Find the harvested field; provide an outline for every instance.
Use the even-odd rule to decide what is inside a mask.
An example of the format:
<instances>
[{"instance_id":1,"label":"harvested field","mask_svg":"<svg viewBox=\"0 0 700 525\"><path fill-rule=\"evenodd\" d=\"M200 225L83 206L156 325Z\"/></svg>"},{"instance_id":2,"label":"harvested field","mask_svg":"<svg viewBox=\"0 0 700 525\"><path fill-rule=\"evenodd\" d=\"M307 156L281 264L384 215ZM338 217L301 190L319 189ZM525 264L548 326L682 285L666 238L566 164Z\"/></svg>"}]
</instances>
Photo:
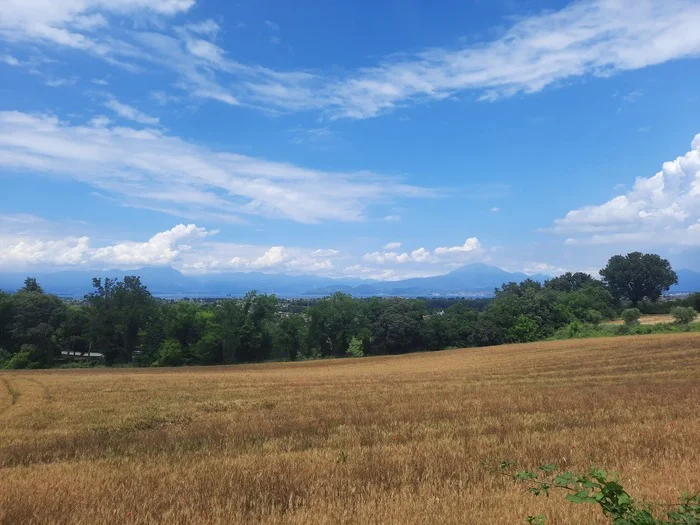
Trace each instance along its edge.
<instances>
[{"instance_id":1,"label":"harvested field","mask_svg":"<svg viewBox=\"0 0 700 525\"><path fill-rule=\"evenodd\" d=\"M529 514L545 513L553 524L607 523L594 507L569 504L561 494L536 499L508 480L485 471L485 460L514 459L524 468L552 462L574 469L585 469L592 463L618 472L625 487L636 497L673 501L683 490L700 491L700 333L563 341L374 358L208 368L57 370L0 373L0 524L89 524L114 523L222 524L238 523L289 524L417 524L440 523L518 524Z\"/></svg>"},{"instance_id":2,"label":"harvested field","mask_svg":"<svg viewBox=\"0 0 700 525\"><path fill-rule=\"evenodd\" d=\"M667 314L649 314L640 316L639 320L640 324L645 325L651 325L663 323L673 323L674 319L671 315ZM623 324L623 320L618 319L604 323L604 324L621 325Z\"/></svg>"}]
</instances>

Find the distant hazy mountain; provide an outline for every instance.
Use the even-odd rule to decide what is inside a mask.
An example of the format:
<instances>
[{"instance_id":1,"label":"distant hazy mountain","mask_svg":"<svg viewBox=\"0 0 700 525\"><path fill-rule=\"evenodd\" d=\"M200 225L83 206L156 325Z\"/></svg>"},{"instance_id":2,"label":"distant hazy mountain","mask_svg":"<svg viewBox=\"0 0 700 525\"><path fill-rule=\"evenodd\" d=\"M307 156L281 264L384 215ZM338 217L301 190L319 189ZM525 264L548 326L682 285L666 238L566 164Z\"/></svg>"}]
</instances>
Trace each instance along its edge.
<instances>
[{"instance_id":1,"label":"distant hazy mountain","mask_svg":"<svg viewBox=\"0 0 700 525\"><path fill-rule=\"evenodd\" d=\"M293 276L282 274L245 273L237 272L197 276L187 276L170 267L147 267L134 270L80 271L64 271L49 273L31 273L47 292L70 297L81 297L92 290L92 277L109 277L122 278L126 275L138 275L154 295L177 297L209 296L213 297L240 296L251 290L288 297L321 296L339 291L359 296L487 296L492 294L494 289L506 282L520 282L528 278L542 282L550 277L543 275L529 276L523 273L511 273L494 266L482 264L469 264L444 275L395 281L378 281L355 279L333 279L309 275ZM670 290L674 293L700 291L700 272L679 270L679 284ZM13 291L22 287L26 273L0 273L0 290Z\"/></svg>"},{"instance_id":2,"label":"distant hazy mountain","mask_svg":"<svg viewBox=\"0 0 700 525\"><path fill-rule=\"evenodd\" d=\"M670 291L673 293L679 293L700 292L700 272L687 269L681 269L676 272L678 276L679 281L678 285L673 286Z\"/></svg>"},{"instance_id":3,"label":"distant hazy mountain","mask_svg":"<svg viewBox=\"0 0 700 525\"><path fill-rule=\"evenodd\" d=\"M469 296L490 295L496 287L511 281L520 282L529 278L539 281L545 281L549 276L539 275L529 276L523 273L511 273L494 266L476 263L464 266L444 275L421 278L415 278L397 281L387 281L361 285L350 290L343 290L333 286L312 290L314 294L324 295L336 291L347 291L356 295L424 296L435 295L465 295Z\"/></svg>"},{"instance_id":4,"label":"distant hazy mountain","mask_svg":"<svg viewBox=\"0 0 700 525\"><path fill-rule=\"evenodd\" d=\"M401 296L446 295L489 295L495 287L509 281L521 281L529 277L521 273L510 273L496 267L480 264L471 264L458 269L445 275L388 282L356 279L333 279L309 275L293 276L284 274L242 273L227 273L198 276L187 276L172 268L148 267L133 270L81 271L64 271L49 273L32 273L47 292L73 297L80 297L92 290L92 277L107 277L122 278L127 275L138 275L153 294L161 296L239 296L252 289L267 293L275 293L281 296L302 296L325 295L339 291L360 296L382 295ZM26 273L0 273L0 289L12 291L22 287ZM547 277L541 275L531 277L542 281Z\"/></svg>"}]
</instances>

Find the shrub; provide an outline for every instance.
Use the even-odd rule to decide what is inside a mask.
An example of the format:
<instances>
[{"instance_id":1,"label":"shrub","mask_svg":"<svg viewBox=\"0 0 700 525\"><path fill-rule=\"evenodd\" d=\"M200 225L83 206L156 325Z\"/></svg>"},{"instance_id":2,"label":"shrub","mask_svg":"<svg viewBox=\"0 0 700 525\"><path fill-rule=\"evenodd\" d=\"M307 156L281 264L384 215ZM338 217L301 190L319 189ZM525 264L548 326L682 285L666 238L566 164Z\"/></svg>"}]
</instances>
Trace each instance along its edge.
<instances>
[{"instance_id":1,"label":"shrub","mask_svg":"<svg viewBox=\"0 0 700 525\"><path fill-rule=\"evenodd\" d=\"M11 369L21 369L38 368L39 364L37 362L33 361L31 351L24 350L15 354L7 361L6 368ZM23 347L29 346L31 345L23 345Z\"/></svg>"},{"instance_id":2,"label":"shrub","mask_svg":"<svg viewBox=\"0 0 700 525\"><path fill-rule=\"evenodd\" d=\"M171 339L166 339L161 346L159 352L159 357L156 363L159 366L178 366L185 363L185 355L181 345L177 340Z\"/></svg>"},{"instance_id":3,"label":"shrub","mask_svg":"<svg viewBox=\"0 0 700 525\"><path fill-rule=\"evenodd\" d=\"M602 321L603 317L601 313L597 310L593 309L589 309L586 313L586 320L588 323L598 326Z\"/></svg>"},{"instance_id":4,"label":"shrub","mask_svg":"<svg viewBox=\"0 0 700 525\"><path fill-rule=\"evenodd\" d=\"M639 324L639 319L641 314L639 309L635 308L630 308L623 311L621 316L626 326L633 326Z\"/></svg>"},{"instance_id":5,"label":"shrub","mask_svg":"<svg viewBox=\"0 0 700 525\"><path fill-rule=\"evenodd\" d=\"M356 337L353 337L350 342L346 354L349 357L364 357L364 350L362 340Z\"/></svg>"},{"instance_id":6,"label":"shrub","mask_svg":"<svg viewBox=\"0 0 700 525\"><path fill-rule=\"evenodd\" d=\"M691 307L682 307L678 306L671 309L671 314L677 324L687 325L694 321L697 317L697 312Z\"/></svg>"}]
</instances>

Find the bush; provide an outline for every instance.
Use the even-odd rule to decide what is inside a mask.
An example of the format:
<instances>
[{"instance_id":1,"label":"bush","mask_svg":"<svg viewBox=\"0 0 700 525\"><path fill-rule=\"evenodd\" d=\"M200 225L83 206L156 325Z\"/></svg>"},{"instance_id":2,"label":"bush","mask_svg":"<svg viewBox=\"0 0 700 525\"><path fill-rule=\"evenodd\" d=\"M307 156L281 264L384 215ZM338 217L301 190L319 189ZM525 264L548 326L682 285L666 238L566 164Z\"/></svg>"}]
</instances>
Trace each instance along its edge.
<instances>
[{"instance_id":1,"label":"bush","mask_svg":"<svg viewBox=\"0 0 700 525\"><path fill-rule=\"evenodd\" d=\"M586 320L588 323L598 326L602 321L603 317L601 313L597 310L593 309L589 309L586 313Z\"/></svg>"},{"instance_id":2,"label":"bush","mask_svg":"<svg viewBox=\"0 0 700 525\"><path fill-rule=\"evenodd\" d=\"M23 369L38 368L40 364L32 359L32 352L24 350L13 355L6 364L6 368L11 369ZM26 346L32 346L30 345L23 345L23 349Z\"/></svg>"},{"instance_id":3,"label":"bush","mask_svg":"<svg viewBox=\"0 0 700 525\"><path fill-rule=\"evenodd\" d=\"M356 337L353 337L350 342L349 346L345 354L349 357L364 357L364 350L362 340Z\"/></svg>"},{"instance_id":4,"label":"bush","mask_svg":"<svg viewBox=\"0 0 700 525\"><path fill-rule=\"evenodd\" d=\"M185 355L181 345L177 340L171 339L166 339L161 346L159 352L159 357L156 362L157 366L178 366L185 363Z\"/></svg>"},{"instance_id":5,"label":"bush","mask_svg":"<svg viewBox=\"0 0 700 525\"><path fill-rule=\"evenodd\" d=\"M626 326L633 326L639 324L639 320L641 313L639 309L635 308L630 308L623 311L621 316Z\"/></svg>"},{"instance_id":6,"label":"bush","mask_svg":"<svg viewBox=\"0 0 700 525\"><path fill-rule=\"evenodd\" d=\"M697 317L697 312L691 307L682 307L678 306L671 309L671 314L677 324L687 325L694 321Z\"/></svg>"}]
</instances>

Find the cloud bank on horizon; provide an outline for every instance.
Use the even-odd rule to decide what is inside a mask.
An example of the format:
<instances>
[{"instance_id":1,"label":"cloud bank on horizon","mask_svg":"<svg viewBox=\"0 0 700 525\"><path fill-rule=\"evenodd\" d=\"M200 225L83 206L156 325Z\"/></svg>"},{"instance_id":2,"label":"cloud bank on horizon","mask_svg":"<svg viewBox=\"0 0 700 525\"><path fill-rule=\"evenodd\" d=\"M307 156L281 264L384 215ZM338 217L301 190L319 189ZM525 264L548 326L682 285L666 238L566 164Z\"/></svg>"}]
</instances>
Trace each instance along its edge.
<instances>
[{"instance_id":1,"label":"cloud bank on horizon","mask_svg":"<svg viewBox=\"0 0 700 525\"><path fill-rule=\"evenodd\" d=\"M411 49L365 54L324 57L295 52L305 43L285 33L285 15L249 11L245 22L233 6L202 0L7 0L0 11L0 73L13 81L3 88L8 100L0 106L0 178L11 196L0 216L0 271L78 268L130 268L170 265L186 273L261 271L391 279L440 274L470 262L487 262L530 273L552 273L596 267L615 250L650 249L691 258L700 252L700 133L688 150L649 176L664 157L650 155L629 171L622 160L610 169L634 184L610 197L602 187L572 197L568 210L527 195L530 207L498 194L459 189L477 184L510 188L518 185L517 169L500 169L504 144L479 117L511 126L513 107L533 105L522 141L536 149L536 141L560 140L558 129L539 137L540 113L551 104L566 113L581 102L586 82L610 82L621 111L633 104L638 113L653 116L659 107L685 118L695 99L674 102L649 72L662 65L697 70L700 47L700 4L693 0L578 0L556 9L501 14L502 26L485 21L479 37L455 36L453 45L427 37ZM115 215L92 219L89 210L62 209L59 203L38 213L27 181L85 195ZM469 112L469 155L458 141L425 148L429 126L463 133L450 118L453 111ZM560 166L529 160L528 177L559 177ZM232 36L242 40L269 42L272 51L243 51ZM117 234L111 224L138 215L137 223ZM270 130L288 129L294 137L282 145ZM650 125L636 124L636 134L649 135ZM531 233L510 233L521 221ZM625 150L641 158L630 139ZM411 130L411 113L422 125ZM654 153L668 155L670 144ZM430 166L414 174L411 166Z\"/></svg>"}]
</instances>

